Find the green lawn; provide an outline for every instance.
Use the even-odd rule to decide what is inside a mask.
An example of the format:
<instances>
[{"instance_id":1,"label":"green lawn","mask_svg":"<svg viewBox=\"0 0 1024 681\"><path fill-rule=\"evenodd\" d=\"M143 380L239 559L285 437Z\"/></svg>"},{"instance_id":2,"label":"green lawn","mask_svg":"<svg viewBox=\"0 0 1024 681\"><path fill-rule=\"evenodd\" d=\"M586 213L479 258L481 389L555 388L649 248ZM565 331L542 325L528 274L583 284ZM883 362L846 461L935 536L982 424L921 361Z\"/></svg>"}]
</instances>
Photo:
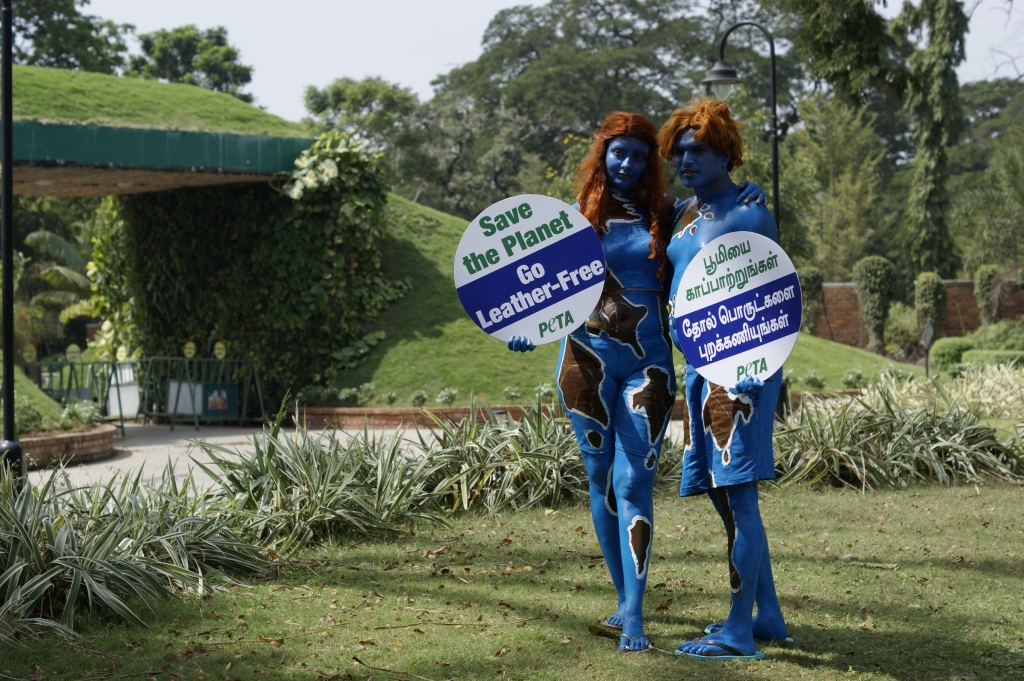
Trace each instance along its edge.
<instances>
[{"instance_id":1,"label":"green lawn","mask_svg":"<svg viewBox=\"0 0 1024 681\"><path fill-rule=\"evenodd\" d=\"M310 137L303 125L287 121L229 95L190 85L162 83L158 81L116 77L103 74L28 66L13 66L13 105L15 118L56 123L67 123L293 137Z\"/></svg>"},{"instance_id":2,"label":"green lawn","mask_svg":"<svg viewBox=\"0 0 1024 681\"><path fill-rule=\"evenodd\" d=\"M16 394L26 396L29 402L44 418L44 425L49 421L51 428L57 429L63 409L60 404L37 387L29 378L20 367L15 367L15 388Z\"/></svg>"},{"instance_id":3,"label":"green lawn","mask_svg":"<svg viewBox=\"0 0 1024 681\"><path fill-rule=\"evenodd\" d=\"M6 678L57 679L141 678L198 680L533 679L636 681L671 679L818 679L858 678L920 680L1019 678L1024 671L1023 567L1024 507L1019 486L919 487L900 492L869 493L763 488L762 501L779 595L795 643L788 646L760 644L768 658L758 663L694 661L654 652L628 655L617 654L612 641L592 635L587 628L614 609L613 591L595 543L588 512L581 505L548 514L542 508L497 520L468 515L447 528L423 528L413 537L321 547L282 567L280 574L256 580L210 599L161 604L148 629L132 629L92 616L80 623L82 638L65 644L51 636L23 640L23 647L0 646L0 671ZM726 614L729 600L723 529L706 498L681 500L667 493L657 501L654 555L646 603L647 630L658 649L669 650ZM375 672L352 659L387 671Z\"/></svg>"},{"instance_id":4,"label":"green lawn","mask_svg":"<svg viewBox=\"0 0 1024 681\"><path fill-rule=\"evenodd\" d=\"M452 271L456 247L468 222L390 194L387 219L389 238L383 249L384 268L390 277L412 276L413 288L406 296L377 319L370 328L387 332L386 340L378 345L369 360L347 375L344 385L351 388L367 381L374 382L378 395L395 389L399 405L408 405L411 395L419 389L427 390L431 403L441 388L446 386L459 389L458 403L467 404L471 390L495 403L505 401L501 393L505 387L517 388L527 397L540 382L553 383L559 344L542 345L533 353L522 355L509 352L503 344L487 336L466 316L456 295ZM866 378L895 363L863 350L802 334L785 369L802 377L813 369L831 390L842 388L841 379L849 370L860 370ZM901 363L903 370L923 375L923 369ZM798 382L793 389L803 389Z\"/></svg>"}]
</instances>

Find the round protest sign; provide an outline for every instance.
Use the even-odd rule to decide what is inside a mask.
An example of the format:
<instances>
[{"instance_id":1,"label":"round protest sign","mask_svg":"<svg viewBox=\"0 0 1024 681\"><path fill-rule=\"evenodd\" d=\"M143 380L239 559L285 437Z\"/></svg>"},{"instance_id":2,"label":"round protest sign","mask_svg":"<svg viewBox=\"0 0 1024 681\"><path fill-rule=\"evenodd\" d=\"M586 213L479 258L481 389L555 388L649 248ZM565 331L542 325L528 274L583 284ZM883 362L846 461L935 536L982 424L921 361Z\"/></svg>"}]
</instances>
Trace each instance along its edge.
<instances>
[{"instance_id":1,"label":"round protest sign","mask_svg":"<svg viewBox=\"0 0 1024 681\"><path fill-rule=\"evenodd\" d=\"M780 369L795 345L801 324L802 294L794 266L780 246L769 238L752 232L734 232L716 238L701 249L686 269L673 299L673 311L678 338L686 359L706 380L729 388L747 376L755 376L765 381Z\"/></svg>"},{"instance_id":2,"label":"round protest sign","mask_svg":"<svg viewBox=\"0 0 1024 681\"><path fill-rule=\"evenodd\" d=\"M523 195L502 200L485 209L467 228L457 250L454 269L455 282L461 303L472 320L485 332L502 341L517 335L526 337L538 345L559 340L580 326L592 312L599 300L605 279L605 260L600 238L580 213L560 200L540 195Z\"/></svg>"}]
</instances>

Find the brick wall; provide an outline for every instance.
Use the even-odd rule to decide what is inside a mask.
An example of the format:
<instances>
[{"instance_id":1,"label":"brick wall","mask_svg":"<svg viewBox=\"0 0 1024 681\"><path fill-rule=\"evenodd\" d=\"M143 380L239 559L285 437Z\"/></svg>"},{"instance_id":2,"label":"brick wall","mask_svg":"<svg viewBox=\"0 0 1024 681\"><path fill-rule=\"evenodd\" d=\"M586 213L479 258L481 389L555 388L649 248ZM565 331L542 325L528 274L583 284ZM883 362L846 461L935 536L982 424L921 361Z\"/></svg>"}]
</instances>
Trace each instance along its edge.
<instances>
[{"instance_id":1,"label":"brick wall","mask_svg":"<svg viewBox=\"0 0 1024 681\"><path fill-rule=\"evenodd\" d=\"M53 434L21 438L20 442L30 469L41 469L62 462L66 464L94 461L109 457L115 453L114 438L116 430L115 426L103 424L91 430L82 432Z\"/></svg>"},{"instance_id":2,"label":"brick wall","mask_svg":"<svg viewBox=\"0 0 1024 681\"><path fill-rule=\"evenodd\" d=\"M868 347L868 336L861 319L853 282L839 282L823 284L824 302L817 323L816 332L817 336L855 347ZM981 324L979 310L973 296L973 280L945 280L947 295L946 313L937 330L937 337L961 336L977 329ZM1010 286L1000 302L1000 318L1005 319L1018 319L1024 316L1024 292L1015 286Z\"/></svg>"}]
</instances>

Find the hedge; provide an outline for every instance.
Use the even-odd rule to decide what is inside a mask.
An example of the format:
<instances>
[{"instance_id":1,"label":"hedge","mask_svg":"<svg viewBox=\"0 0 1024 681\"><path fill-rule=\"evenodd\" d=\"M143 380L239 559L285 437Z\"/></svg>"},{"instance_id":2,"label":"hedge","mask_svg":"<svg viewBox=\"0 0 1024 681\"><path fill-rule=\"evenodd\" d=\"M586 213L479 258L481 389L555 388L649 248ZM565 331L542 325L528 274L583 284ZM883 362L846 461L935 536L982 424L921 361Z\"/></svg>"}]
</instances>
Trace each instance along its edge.
<instances>
[{"instance_id":1,"label":"hedge","mask_svg":"<svg viewBox=\"0 0 1024 681\"><path fill-rule=\"evenodd\" d=\"M884 336L885 324L895 291L895 283L897 275L895 267L890 261L880 256L868 256L857 262L853 269L853 276L858 303L862 319L868 332L871 349L881 354L884 350Z\"/></svg>"},{"instance_id":2,"label":"hedge","mask_svg":"<svg viewBox=\"0 0 1024 681\"><path fill-rule=\"evenodd\" d=\"M1005 365L1014 364L1020 367L1024 367L1024 351L1002 350L992 350L972 349L963 353L962 358L962 363L974 365L978 366L983 365Z\"/></svg>"}]
</instances>

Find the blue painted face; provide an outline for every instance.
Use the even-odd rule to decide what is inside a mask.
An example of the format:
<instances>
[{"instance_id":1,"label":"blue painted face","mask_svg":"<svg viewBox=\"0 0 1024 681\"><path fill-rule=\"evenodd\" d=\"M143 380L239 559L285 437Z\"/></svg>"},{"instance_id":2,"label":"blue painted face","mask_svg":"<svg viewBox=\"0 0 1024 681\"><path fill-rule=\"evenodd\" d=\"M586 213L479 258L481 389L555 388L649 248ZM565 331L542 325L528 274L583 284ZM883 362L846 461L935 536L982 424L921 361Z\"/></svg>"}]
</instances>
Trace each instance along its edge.
<instances>
[{"instance_id":1,"label":"blue painted face","mask_svg":"<svg viewBox=\"0 0 1024 681\"><path fill-rule=\"evenodd\" d=\"M611 140L607 147L605 159L608 182L613 189L625 195L630 195L644 173L648 164L650 153L650 145L636 138L629 136L620 136Z\"/></svg>"},{"instance_id":2,"label":"blue painted face","mask_svg":"<svg viewBox=\"0 0 1024 681\"><path fill-rule=\"evenodd\" d=\"M717 189L716 185L728 181L728 165L731 158L731 151L720 153L696 140L693 128L688 128L679 133L672 148L673 165L683 185L700 193L701 189Z\"/></svg>"}]
</instances>

